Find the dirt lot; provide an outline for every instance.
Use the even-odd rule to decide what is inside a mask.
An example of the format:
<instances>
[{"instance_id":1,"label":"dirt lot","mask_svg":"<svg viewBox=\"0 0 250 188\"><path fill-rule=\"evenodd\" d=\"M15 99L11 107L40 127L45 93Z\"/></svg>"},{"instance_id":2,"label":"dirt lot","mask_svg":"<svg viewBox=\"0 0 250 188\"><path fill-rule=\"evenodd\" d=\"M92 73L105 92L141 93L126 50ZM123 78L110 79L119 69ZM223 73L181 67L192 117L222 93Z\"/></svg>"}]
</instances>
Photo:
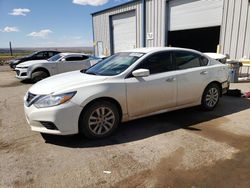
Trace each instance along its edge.
<instances>
[{"instance_id":1,"label":"dirt lot","mask_svg":"<svg viewBox=\"0 0 250 188\"><path fill-rule=\"evenodd\" d=\"M120 187L198 187L217 187L221 188L240 187L250 188L250 100L241 98L229 97L224 96L216 109L212 112L204 112L196 107L163 114L122 124L114 135L106 139L100 140L88 140L79 136L47 136L31 131L24 117L22 98L31 84L21 83L14 78L15 73L5 66L0 66L0 187ZM232 88L243 88L246 92L250 87L250 83L232 84Z\"/></svg>"}]
</instances>

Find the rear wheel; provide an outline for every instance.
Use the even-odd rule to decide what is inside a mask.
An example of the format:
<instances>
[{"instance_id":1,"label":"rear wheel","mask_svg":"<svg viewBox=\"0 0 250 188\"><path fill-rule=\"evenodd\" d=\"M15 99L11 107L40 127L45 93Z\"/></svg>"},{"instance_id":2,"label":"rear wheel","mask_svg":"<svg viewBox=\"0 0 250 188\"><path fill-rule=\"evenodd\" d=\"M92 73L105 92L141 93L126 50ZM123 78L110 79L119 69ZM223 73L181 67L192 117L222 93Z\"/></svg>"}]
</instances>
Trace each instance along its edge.
<instances>
[{"instance_id":1,"label":"rear wheel","mask_svg":"<svg viewBox=\"0 0 250 188\"><path fill-rule=\"evenodd\" d=\"M220 89L218 85L219 84L215 84L213 83L209 85L208 85L204 92L202 97L202 101L201 105L204 110L213 110L215 108L219 101L220 93Z\"/></svg>"},{"instance_id":2,"label":"rear wheel","mask_svg":"<svg viewBox=\"0 0 250 188\"><path fill-rule=\"evenodd\" d=\"M37 72L33 72L32 75L32 79L31 79L33 83L35 83L39 81L48 77L49 77L48 73L44 71L35 71Z\"/></svg>"},{"instance_id":3,"label":"rear wheel","mask_svg":"<svg viewBox=\"0 0 250 188\"><path fill-rule=\"evenodd\" d=\"M94 103L87 107L87 109L82 112L80 116L79 127L79 131L87 137L90 138L102 138L107 136L111 134L117 128L120 119L117 107L113 103L106 101L98 101Z\"/></svg>"}]
</instances>

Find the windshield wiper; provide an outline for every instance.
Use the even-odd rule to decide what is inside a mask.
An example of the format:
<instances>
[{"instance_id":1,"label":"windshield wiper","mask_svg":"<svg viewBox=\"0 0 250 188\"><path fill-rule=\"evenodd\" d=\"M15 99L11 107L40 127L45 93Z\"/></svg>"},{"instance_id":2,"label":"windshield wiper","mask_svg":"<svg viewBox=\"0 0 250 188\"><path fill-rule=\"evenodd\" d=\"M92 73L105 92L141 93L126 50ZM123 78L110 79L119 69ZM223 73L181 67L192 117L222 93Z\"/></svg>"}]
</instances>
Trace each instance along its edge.
<instances>
[{"instance_id":1,"label":"windshield wiper","mask_svg":"<svg viewBox=\"0 0 250 188\"><path fill-rule=\"evenodd\" d=\"M79 71L82 73L85 73L87 69L83 69Z\"/></svg>"},{"instance_id":2,"label":"windshield wiper","mask_svg":"<svg viewBox=\"0 0 250 188\"><path fill-rule=\"evenodd\" d=\"M99 75L97 73L93 72L87 72L86 73L87 69L83 69L79 72L91 75Z\"/></svg>"},{"instance_id":3,"label":"windshield wiper","mask_svg":"<svg viewBox=\"0 0 250 188\"><path fill-rule=\"evenodd\" d=\"M92 72L85 72L85 74L94 75L98 75L96 73Z\"/></svg>"}]
</instances>

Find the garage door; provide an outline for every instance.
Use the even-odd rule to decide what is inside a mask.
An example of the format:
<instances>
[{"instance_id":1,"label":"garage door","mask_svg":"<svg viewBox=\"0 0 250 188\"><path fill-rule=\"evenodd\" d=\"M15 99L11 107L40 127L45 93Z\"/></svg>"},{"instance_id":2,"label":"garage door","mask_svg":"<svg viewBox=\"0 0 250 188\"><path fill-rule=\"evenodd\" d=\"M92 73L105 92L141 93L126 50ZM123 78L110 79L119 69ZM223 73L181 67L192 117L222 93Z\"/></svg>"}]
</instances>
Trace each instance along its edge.
<instances>
[{"instance_id":1,"label":"garage door","mask_svg":"<svg viewBox=\"0 0 250 188\"><path fill-rule=\"evenodd\" d=\"M135 11L131 11L129 12L128 12L112 16L113 36L113 49L115 53L120 51L132 49L136 47L136 24Z\"/></svg>"},{"instance_id":2,"label":"garage door","mask_svg":"<svg viewBox=\"0 0 250 188\"><path fill-rule=\"evenodd\" d=\"M172 31L189 29L200 28L216 26L220 26L222 22L223 0L171 0L169 3L169 14L170 18L169 23L169 30Z\"/></svg>"}]
</instances>

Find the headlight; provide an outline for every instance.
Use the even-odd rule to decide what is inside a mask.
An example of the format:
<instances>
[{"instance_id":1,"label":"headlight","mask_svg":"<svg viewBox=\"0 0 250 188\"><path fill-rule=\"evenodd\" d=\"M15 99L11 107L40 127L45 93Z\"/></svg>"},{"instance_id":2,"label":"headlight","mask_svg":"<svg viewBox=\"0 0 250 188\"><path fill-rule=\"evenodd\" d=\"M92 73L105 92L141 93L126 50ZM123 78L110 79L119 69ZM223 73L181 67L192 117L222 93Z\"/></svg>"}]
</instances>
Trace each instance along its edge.
<instances>
[{"instance_id":1,"label":"headlight","mask_svg":"<svg viewBox=\"0 0 250 188\"><path fill-rule=\"evenodd\" d=\"M69 92L71 93L67 93L56 95L48 95L43 97L35 102L34 105L38 108L42 108L56 106L64 103L70 100L76 93L77 92Z\"/></svg>"}]
</instances>

